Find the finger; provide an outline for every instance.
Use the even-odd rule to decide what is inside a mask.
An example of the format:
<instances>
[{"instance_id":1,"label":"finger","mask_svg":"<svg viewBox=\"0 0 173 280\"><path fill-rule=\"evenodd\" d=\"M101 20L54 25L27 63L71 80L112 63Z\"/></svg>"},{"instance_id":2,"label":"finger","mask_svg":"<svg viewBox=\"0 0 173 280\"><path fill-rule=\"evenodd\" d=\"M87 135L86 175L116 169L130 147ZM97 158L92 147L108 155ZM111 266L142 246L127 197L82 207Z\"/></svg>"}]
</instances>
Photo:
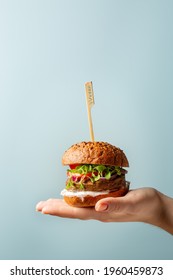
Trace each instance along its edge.
<instances>
[{"instance_id":1,"label":"finger","mask_svg":"<svg viewBox=\"0 0 173 280\"><path fill-rule=\"evenodd\" d=\"M40 211L38 212L42 211L42 209L46 203L46 201L39 201L41 202L37 203L36 207L36 211Z\"/></svg>"},{"instance_id":2,"label":"finger","mask_svg":"<svg viewBox=\"0 0 173 280\"><path fill-rule=\"evenodd\" d=\"M38 211L42 212L43 208L44 208L48 207L46 206L52 203L52 201L53 201L55 200L51 198L45 201L41 201L38 203L37 203L36 207L36 211Z\"/></svg>"},{"instance_id":3,"label":"finger","mask_svg":"<svg viewBox=\"0 0 173 280\"><path fill-rule=\"evenodd\" d=\"M96 219L98 215L99 214L95 211L94 207L90 208L78 208L70 206L65 202L61 199L50 199L44 202L40 202L37 207L38 207L43 214L47 214L61 217L66 218L72 218L85 220L92 219Z\"/></svg>"},{"instance_id":4,"label":"finger","mask_svg":"<svg viewBox=\"0 0 173 280\"><path fill-rule=\"evenodd\" d=\"M118 198L108 197L110 198L105 198L98 201L95 206L96 211L101 212L115 212L119 213L125 211L129 206L129 205L128 201L123 198L125 197L116 197Z\"/></svg>"}]
</instances>

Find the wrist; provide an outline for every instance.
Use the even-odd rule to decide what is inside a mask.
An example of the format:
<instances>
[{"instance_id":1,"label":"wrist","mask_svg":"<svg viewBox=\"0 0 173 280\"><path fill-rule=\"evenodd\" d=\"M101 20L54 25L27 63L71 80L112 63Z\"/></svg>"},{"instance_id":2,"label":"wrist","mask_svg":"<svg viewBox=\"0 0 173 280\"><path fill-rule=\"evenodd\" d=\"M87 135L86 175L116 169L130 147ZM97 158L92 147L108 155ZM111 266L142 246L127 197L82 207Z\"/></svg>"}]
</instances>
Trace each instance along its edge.
<instances>
[{"instance_id":1,"label":"wrist","mask_svg":"<svg viewBox=\"0 0 173 280\"><path fill-rule=\"evenodd\" d=\"M152 219L151 220L151 224L155 225L159 227L172 234L173 234L173 199L156 190L156 207L155 212Z\"/></svg>"}]
</instances>

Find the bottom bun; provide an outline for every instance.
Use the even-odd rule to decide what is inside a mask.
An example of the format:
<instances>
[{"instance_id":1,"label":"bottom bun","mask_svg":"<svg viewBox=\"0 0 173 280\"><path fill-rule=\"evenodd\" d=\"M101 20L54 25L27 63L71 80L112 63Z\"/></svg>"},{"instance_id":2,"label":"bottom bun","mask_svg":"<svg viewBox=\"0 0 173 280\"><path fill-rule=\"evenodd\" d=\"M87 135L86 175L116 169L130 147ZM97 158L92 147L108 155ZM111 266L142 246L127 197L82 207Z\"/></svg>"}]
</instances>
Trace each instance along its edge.
<instances>
[{"instance_id":1,"label":"bottom bun","mask_svg":"<svg viewBox=\"0 0 173 280\"><path fill-rule=\"evenodd\" d=\"M65 196L64 194L64 201L71 206L75 207L79 207L83 208L84 207L91 207L95 206L95 205L100 199L110 197L121 197L125 195L128 192L129 188L129 182L126 182L126 186L119 189L113 192L108 193L106 194L102 194L95 196L93 196L87 195L81 198L82 197L74 196Z\"/></svg>"}]
</instances>

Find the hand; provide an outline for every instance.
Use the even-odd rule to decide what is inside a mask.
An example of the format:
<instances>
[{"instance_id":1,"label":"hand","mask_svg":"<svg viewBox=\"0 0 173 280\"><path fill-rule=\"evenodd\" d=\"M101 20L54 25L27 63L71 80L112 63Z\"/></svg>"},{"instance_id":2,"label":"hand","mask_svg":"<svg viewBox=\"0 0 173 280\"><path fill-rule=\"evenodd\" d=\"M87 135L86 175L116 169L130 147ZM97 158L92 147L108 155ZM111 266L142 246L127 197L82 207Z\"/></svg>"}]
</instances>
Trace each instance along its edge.
<instances>
[{"instance_id":1,"label":"hand","mask_svg":"<svg viewBox=\"0 0 173 280\"><path fill-rule=\"evenodd\" d=\"M95 219L104 222L143 222L151 224L159 227L173 234L173 199L166 196L153 188L139 188L141 189L131 190L123 197L111 198L105 198L98 201L95 207L87 208L80 208L72 207L67 204L61 199L49 199L46 201L42 201L37 204L36 209L44 214L48 214L57 216L65 218L72 218L84 220Z\"/></svg>"}]
</instances>

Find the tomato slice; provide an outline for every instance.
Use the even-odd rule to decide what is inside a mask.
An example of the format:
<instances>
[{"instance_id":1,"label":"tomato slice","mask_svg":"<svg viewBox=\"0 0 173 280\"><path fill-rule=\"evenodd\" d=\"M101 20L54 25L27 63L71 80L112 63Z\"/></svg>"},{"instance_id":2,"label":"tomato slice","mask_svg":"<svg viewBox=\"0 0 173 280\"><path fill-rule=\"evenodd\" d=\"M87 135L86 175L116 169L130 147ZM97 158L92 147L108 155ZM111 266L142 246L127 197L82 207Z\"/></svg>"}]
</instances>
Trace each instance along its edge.
<instances>
[{"instance_id":1,"label":"tomato slice","mask_svg":"<svg viewBox=\"0 0 173 280\"><path fill-rule=\"evenodd\" d=\"M78 166L80 165L78 164L71 164L69 165L70 169L74 169Z\"/></svg>"},{"instance_id":2,"label":"tomato slice","mask_svg":"<svg viewBox=\"0 0 173 280\"><path fill-rule=\"evenodd\" d=\"M92 172L90 172L86 174L86 177L92 177Z\"/></svg>"},{"instance_id":3,"label":"tomato slice","mask_svg":"<svg viewBox=\"0 0 173 280\"><path fill-rule=\"evenodd\" d=\"M88 177L92 177L93 174L94 172L95 177L96 175L97 177L98 173L97 171L93 172L92 174L92 172L87 173L86 176Z\"/></svg>"}]
</instances>

